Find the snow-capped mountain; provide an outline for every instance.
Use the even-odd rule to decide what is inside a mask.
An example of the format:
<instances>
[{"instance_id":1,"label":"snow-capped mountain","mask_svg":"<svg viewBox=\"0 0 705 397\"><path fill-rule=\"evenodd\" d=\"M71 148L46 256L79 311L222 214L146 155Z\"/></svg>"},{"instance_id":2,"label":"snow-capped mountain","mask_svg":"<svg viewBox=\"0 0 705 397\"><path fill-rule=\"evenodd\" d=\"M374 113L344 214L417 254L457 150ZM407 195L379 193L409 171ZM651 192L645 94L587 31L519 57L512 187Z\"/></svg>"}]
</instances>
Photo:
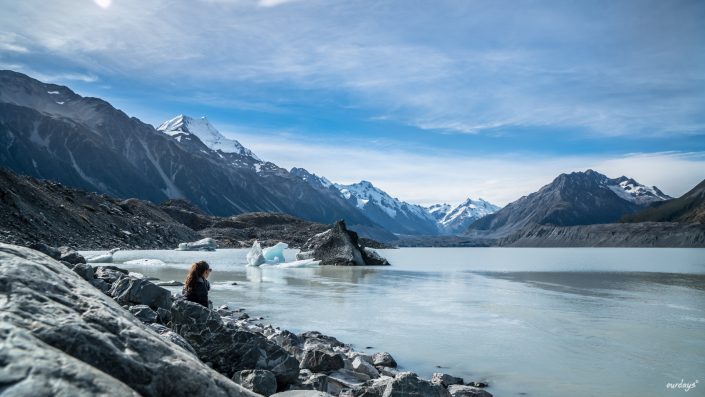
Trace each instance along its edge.
<instances>
[{"instance_id":1,"label":"snow-capped mountain","mask_svg":"<svg viewBox=\"0 0 705 397\"><path fill-rule=\"evenodd\" d=\"M468 233L503 237L528 226L537 225L568 226L611 223L618 221L624 216L641 210L655 202L669 200L670 196L664 194L656 187L649 188L627 177L611 178L592 170L560 175L549 184L544 186L538 191L523 197L509 204L500 210L477 221L470 225Z\"/></svg>"},{"instance_id":2,"label":"snow-capped mountain","mask_svg":"<svg viewBox=\"0 0 705 397\"><path fill-rule=\"evenodd\" d=\"M633 179L625 176L619 177L621 178L610 179L606 177L603 183L619 196L624 199L639 204L647 204L659 201L668 200L672 198L661 191L655 186L648 187L639 183Z\"/></svg>"},{"instance_id":3,"label":"snow-capped mountain","mask_svg":"<svg viewBox=\"0 0 705 397\"><path fill-rule=\"evenodd\" d=\"M464 232L472 223L481 218L497 211L500 207L490 203L483 199L474 200L468 197L465 201L453 207L448 204L438 204L428 207L427 210L438 222L440 231L445 234L454 234Z\"/></svg>"},{"instance_id":4,"label":"snow-capped mountain","mask_svg":"<svg viewBox=\"0 0 705 397\"><path fill-rule=\"evenodd\" d=\"M334 184L344 198L353 200L358 209L369 218L394 233L411 234L438 234L439 230L435 218L422 206L408 203L392 197L366 180L358 183L348 185Z\"/></svg>"},{"instance_id":5,"label":"snow-capped mountain","mask_svg":"<svg viewBox=\"0 0 705 397\"><path fill-rule=\"evenodd\" d=\"M225 137L213 126L209 122L205 116L197 119L181 114L165 122L156 129L180 140L183 134L193 134L202 142L211 149L216 151L220 150L224 153L233 153L253 158L258 161L262 161L250 150L246 148L236 140Z\"/></svg>"}]
</instances>

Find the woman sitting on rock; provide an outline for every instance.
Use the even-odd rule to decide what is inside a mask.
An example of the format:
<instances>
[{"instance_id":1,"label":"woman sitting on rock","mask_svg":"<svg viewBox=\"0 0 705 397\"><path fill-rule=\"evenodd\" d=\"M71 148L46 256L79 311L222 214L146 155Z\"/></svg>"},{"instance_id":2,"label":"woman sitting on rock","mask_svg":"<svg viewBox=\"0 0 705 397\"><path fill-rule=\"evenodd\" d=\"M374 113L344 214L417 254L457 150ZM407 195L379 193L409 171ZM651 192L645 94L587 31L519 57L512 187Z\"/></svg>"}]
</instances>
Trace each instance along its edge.
<instances>
[{"instance_id":1,"label":"woman sitting on rock","mask_svg":"<svg viewBox=\"0 0 705 397\"><path fill-rule=\"evenodd\" d=\"M208 292L210 288L210 284L207 279L211 272L211 269L209 265L206 261L200 261L193 264L186 278L184 287L182 293L186 298L187 300L198 303L209 308Z\"/></svg>"}]
</instances>

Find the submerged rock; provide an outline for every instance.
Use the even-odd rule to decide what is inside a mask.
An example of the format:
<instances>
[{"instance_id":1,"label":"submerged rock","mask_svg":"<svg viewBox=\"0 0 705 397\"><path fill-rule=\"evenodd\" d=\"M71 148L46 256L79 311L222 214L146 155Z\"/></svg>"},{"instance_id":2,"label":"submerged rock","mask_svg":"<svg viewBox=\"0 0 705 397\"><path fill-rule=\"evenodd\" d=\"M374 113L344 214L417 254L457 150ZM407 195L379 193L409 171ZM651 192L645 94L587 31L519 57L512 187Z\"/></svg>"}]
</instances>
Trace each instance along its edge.
<instances>
[{"instance_id":1,"label":"submerged rock","mask_svg":"<svg viewBox=\"0 0 705 397\"><path fill-rule=\"evenodd\" d=\"M0 377L3 381L3 395L54 396L125 395L192 397L207 390L210 396L256 396L213 370L181 348L159 337L113 300L99 291L62 264L38 252L22 247L0 244L0 363Z\"/></svg>"},{"instance_id":2,"label":"submerged rock","mask_svg":"<svg viewBox=\"0 0 705 397\"><path fill-rule=\"evenodd\" d=\"M184 251L215 251L217 247L217 242L212 238L208 237L194 242L190 242L180 243L177 250Z\"/></svg>"},{"instance_id":3,"label":"submerged rock","mask_svg":"<svg viewBox=\"0 0 705 397\"><path fill-rule=\"evenodd\" d=\"M371 258L363 247L360 245L357 233L348 230L344 221L337 221L333 228L321 233L317 234L309 239L304 245L301 253L297 254L297 259L301 260L306 259L312 259L321 260L320 265L347 266L384 265L390 264L375 252Z\"/></svg>"}]
</instances>

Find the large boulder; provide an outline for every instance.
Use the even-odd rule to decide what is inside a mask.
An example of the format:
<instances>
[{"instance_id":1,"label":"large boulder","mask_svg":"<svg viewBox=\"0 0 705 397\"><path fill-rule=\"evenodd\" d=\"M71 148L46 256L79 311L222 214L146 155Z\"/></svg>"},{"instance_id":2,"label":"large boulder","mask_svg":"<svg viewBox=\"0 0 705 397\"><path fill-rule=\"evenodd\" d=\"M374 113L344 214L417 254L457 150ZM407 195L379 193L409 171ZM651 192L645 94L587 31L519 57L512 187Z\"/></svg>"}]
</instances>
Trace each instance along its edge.
<instances>
[{"instance_id":1,"label":"large boulder","mask_svg":"<svg viewBox=\"0 0 705 397\"><path fill-rule=\"evenodd\" d=\"M387 384L382 397L451 397L451 394L443 387L418 378L416 374L409 372L400 373L400 374Z\"/></svg>"},{"instance_id":2,"label":"large boulder","mask_svg":"<svg viewBox=\"0 0 705 397\"><path fill-rule=\"evenodd\" d=\"M397 363L390 353L386 352L380 352L373 354L372 359L374 365L379 366L395 368L397 367Z\"/></svg>"},{"instance_id":3,"label":"large boulder","mask_svg":"<svg viewBox=\"0 0 705 397\"><path fill-rule=\"evenodd\" d=\"M433 373L431 380L432 383L441 385L445 387L452 385L463 385L465 381L461 378L457 377L447 374L443 373Z\"/></svg>"},{"instance_id":4,"label":"large boulder","mask_svg":"<svg viewBox=\"0 0 705 397\"><path fill-rule=\"evenodd\" d=\"M114 283L108 293L120 304L135 305L146 305L155 310L160 307L167 309L171 308L172 298L171 293L166 289L158 286L148 280L130 277L121 278Z\"/></svg>"},{"instance_id":5,"label":"large boulder","mask_svg":"<svg viewBox=\"0 0 705 397\"><path fill-rule=\"evenodd\" d=\"M301 361L300 366L301 369L308 369L314 372L331 372L339 369L344 368L345 364L340 355L327 352L323 350L314 349L310 350L306 350Z\"/></svg>"},{"instance_id":6,"label":"large boulder","mask_svg":"<svg viewBox=\"0 0 705 397\"><path fill-rule=\"evenodd\" d=\"M74 265L80 263L86 263L85 258L81 255L74 249L70 247L63 246L58 248L60 255L59 260Z\"/></svg>"},{"instance_id":7,"label":"large boulder","mask_svg":"<svg viewBox=\"0 0 705 397\"><path fill-rule=\"evenodd\" d=\"M171 326L173 330L185 338L194 348L199 358L205 362L211 363L212 367L221 373L232 376L238 371L250 369L263 369L271 371L276 377L279 389L297 382L299 370L299 362L280 346L270 341L262 335L242 329L230 324L226 324L216 312L196 303L184 300L176 300L171 307Z\"/></svg>"},{"instance_id":8,"label":"large boulder","mask_svg":"<svg viewBox=\"0 0 705 397\"><path fill-rule=\"evenodd\" d=\"M37 396L60 395L70 396L93 395L192 396L202 394L205 389L212 396L257 396L210 368L180 347L162 339L113 300L96 289L61 263L35 251L22 247L0 244L0 363L0 375L4 395L30 395Z\"/></svg>"},{"instance_id":9,"label":"large boulder","mask_svg":"<svg viewBox=\"0 0 705 397\"><path fill-rule=\"evenodd\" d=\"M233 381L254 392L265 396L269 396L275 393L277 389L277 384L275 375L271 372L266 370L243 370L235 373L232 378Z\"/></svg>"},{"instance_id":10,"label":"large boulder","mask_svg":"<svg viewBox=\"0 0 705 397\"><path fill-rule=\"evenodd\" d=\"M129 271L110 265L104 266L96 266L94 269L94 277L103 281L108 284L112 284L119 279L129 274Z\"/></svg>"},{"instance_id":11,"label":"large boulder","mask_svg":"<svg viewBox=\"0 0 705 397\"><path fill-rule=\"evenodd\" d=\"M306 259L312 259L321 260L320 265L349 266L382 265L390 265L387 261L374 251L368 251L360 245L358 235L354 232L347 229L345 222L341 220L336 223L333 228L313 236L305 243L300 254L297 254L297 259L301 260Z\"/></svg>"}]
</instances>

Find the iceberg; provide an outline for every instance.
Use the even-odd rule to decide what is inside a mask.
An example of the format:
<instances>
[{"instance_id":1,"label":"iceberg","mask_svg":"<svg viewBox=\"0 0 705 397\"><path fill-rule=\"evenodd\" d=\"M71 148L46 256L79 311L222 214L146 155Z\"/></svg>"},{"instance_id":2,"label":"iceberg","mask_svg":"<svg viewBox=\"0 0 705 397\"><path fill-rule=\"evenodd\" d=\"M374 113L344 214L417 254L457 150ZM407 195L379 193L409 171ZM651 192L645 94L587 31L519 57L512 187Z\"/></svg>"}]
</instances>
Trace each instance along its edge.
<instances>
[{"instance_id":1,"label":"iceberg","mask_svg":"<svg viewBox=\"0 0 705 397\"><path fill-rule=\"evenodd\" d=\"M214 239L210 238L205 238L194 242L190 242L180 243L177 250L182 251L215 251L217 247L217 244Z\"/></svg>"},{"instance_id":2,"label":"iceberg","mask_svg":"<svg viewBox=\"0 0 705 397\"><path fill-rule=\"evenodd\" d=\"M263 252L260 243L256 240L247 255L247 260L248 266L259 266L265 263L266 261L263 255Z\"/></svg>"},{"instance_id":3,"label":"iceberg","mask_svg":"<svg viewBox=\"0 0 705 397\"><path fill-rule=\"evenodd\" d=\"M288 248L288 244L280 242L272 246L263 250L263 254L264 258L268 263L272 262L273 263L281 263L286 262L283 251Z\"/></svg>"},{"instance_id":4,"label":"iceberg","mask_svg":"<svg viewBox=\"0 0 705 397\"><path fill-rule=\"evenodd\" d=\"M89 258L85 259L87 263L112 263L113 261L113 254L119 250L121 249L119 248L115 248L113 249L112 249L106 253L102 254Z\"/></svg>"}]
</instances>

